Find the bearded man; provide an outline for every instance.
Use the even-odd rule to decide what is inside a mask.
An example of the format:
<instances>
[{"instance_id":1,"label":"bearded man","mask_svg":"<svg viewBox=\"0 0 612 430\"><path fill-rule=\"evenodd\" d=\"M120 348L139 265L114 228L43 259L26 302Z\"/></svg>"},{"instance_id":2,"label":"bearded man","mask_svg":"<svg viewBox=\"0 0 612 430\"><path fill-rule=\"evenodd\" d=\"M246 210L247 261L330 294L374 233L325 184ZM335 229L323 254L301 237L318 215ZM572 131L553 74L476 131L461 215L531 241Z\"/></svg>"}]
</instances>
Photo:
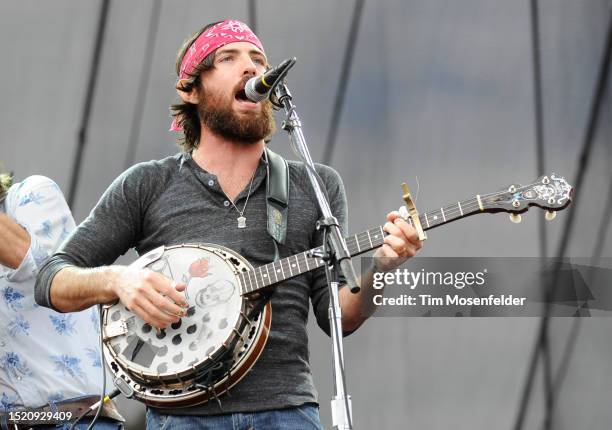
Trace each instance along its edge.
<instances>
[{"instance_id":1,"label":"bearded man","mask_svg":"<svg viewBox=\"0 0 612 430\"><path fill-rule=\"evenodd\" d=\"M172 106L174 118L172 129L180 131L182 152L172 157L136 165L115 180L88 217L41 272L37 282L37 300L41 305L67 312L117 300L151 326L162 329L179 322L189 304L183 293L185 286L151 270L112 265L116 258L132 247L141 255L160 246L187 243L215 243L237 251L256 267L273 261L278 250L283 257L321 245L323 237L314 225L320 217L304 166L300 163L288 161L289 193L287 211L286 240L277 246L267 228L266 189L269 153L265 144L275 129L269 101L254 103L245 99L244 86L248 80L265 72L269 64L261 42L243 22L229 20L208 25L185 42L177 58L177 91L181 102ZM321 429L316 395L308 360L308 340L306 330L310 299L319 325L329 333L327 314L329 299L323 268L286 280L272 295L273 318L266 346L249 373L227 394L201 405L173 409L147 408L147 428ZM374 254L390 270L415 254L421 246L416 231L394 212L387 215L385 244ZM358 328L369 315L372 292L371 283L365 280L359 294L351 294L346 287L339 291L344 329L348 333ZM328 194L332 211L346 234L347 221L345 192L339 175L329 167L317 165L316 169Z\"/></svg>"}]
</instances>

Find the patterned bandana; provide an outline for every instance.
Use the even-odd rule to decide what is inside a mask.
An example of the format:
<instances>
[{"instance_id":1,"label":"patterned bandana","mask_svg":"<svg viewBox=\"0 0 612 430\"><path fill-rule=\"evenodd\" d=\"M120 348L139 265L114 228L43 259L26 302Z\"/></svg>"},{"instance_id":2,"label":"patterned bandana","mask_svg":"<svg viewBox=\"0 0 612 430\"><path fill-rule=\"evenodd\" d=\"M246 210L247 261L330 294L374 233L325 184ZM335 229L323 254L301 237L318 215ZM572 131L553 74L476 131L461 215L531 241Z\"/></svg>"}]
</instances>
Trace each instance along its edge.
<instances>
[{"instance_id":1,"label":"patterned bandana","mask_svg":"<svg viewBox=\"0 0 612 430\"><path fill-rule=\"evenodd\" d=\"M265 54L263 47L259 39L245 23L235 20L226 20L213 26L201 34L190 46L182 59L179 76L179 80L184 79L188 79L198 65L211 53L221 47L231 43L242 42L250 42ZM175 117L169 130L174 131L182 131Z\"/></svg>"}]
</instances>

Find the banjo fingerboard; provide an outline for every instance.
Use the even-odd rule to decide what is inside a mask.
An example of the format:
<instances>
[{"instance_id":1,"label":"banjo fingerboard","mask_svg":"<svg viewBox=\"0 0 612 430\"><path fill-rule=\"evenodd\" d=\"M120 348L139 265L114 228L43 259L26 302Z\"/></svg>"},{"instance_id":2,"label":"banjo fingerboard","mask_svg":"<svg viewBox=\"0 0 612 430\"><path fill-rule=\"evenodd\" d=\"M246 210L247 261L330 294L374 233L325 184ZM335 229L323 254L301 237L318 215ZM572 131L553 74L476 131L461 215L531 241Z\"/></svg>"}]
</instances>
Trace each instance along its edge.
<instances>
[{"instance_id":1,"label":"banjo fingerboard","mask_svg":"<svg viewBox=\"0 0 612 430\"><path fill-rule=\"evenodd\" d=\"M555 211L563 209L568 205L573 194L573 188L562 178L553 173L549 176L541 176L536 182L522 186L518 184L511 185L508 189L497 192L481 195L429 211L420 213L418 217L421 226L425 231L477 213L490 212L505 212L513 214L524 212L531 206L538 206L549 211ZM314 255L322 253L322 246L259 267L252 270L239 273L242 294L247 294L294 277L323 266L323 261ZM352 257L364 253L383 245L386 232L379 226L345 239L349 253ZM412 219L406 215L405 219L412 225Z\"/></svg>"},{"instance_id":2,"label":"banjo fingerboard","mask_svg":"<svg viewBox=\"0 0 612 430\"><path fill-rule=\"evenodd\" d=\"M241 282L243 294L247 294L302 274L323 266L323 262L320 258L312 256L318 251L322 251L322 247L318 247L259 267L253 270L241 272L239 276ZM364 253L381 246L384 242L385 233L381 226L363 232L346 238L347 247L351 255L357 255Z\"/></svg>"},{"instance_id":3,"label":"banjo fingerboard","mask_svg":"<svg viewBox=\"0 0 612 430\"><path fill-rule=\"evenodd\" d=\"M323 266L323 262L320 258L312 256L323 250L321 246L259 267L253 270L242 272L238 275L241 281L242 294L248 294L310 271ZM419 218L424 231L481 211L479 196L431 211L419 214ZM355 256L377 248L383 245L386 234L381 225L360 233L345 238L349 254ZM412 225L412 218L407 218L407 222Z\"/></svg>"}]
</instances>

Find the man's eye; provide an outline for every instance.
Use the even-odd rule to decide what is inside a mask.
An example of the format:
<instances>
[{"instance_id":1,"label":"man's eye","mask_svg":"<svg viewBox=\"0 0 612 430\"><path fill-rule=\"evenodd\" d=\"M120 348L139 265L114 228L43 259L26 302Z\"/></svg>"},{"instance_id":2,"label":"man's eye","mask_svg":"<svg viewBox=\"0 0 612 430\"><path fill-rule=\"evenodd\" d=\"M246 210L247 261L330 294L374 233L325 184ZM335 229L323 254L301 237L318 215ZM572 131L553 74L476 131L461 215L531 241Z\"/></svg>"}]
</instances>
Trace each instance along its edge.
<instances>
[{"instance_id":1,"label":"man's eye","mask_svg":"<svg viewBox=\"0 0 612 430\"><path fill-rule=\"evenodd\" d=\"M266 65L265 60L264 60L260 58L255 58L253 61L258 64L264 66Z\"/></svg>"},{"instance_id":2,"label":"man's eye","mask_svg":"<svg viewBox=\"0 0 612 430\"><path fill-rule=\"evenodd\" d=\"M228 62L232 60L232 57L228 57L230 56L226 57L223 57L218 61L223 62Z\"/></svg>"}]
</instances>

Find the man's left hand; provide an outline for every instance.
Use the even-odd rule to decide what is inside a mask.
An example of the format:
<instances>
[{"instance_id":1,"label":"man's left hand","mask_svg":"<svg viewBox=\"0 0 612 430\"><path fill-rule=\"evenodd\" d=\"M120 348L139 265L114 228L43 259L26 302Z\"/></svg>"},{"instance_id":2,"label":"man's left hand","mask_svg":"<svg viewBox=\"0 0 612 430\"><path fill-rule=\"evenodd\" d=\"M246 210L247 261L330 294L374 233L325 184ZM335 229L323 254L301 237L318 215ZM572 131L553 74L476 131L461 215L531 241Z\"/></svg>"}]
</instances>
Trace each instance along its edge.
<instances>
[{"instance_id":1,"label":"man's left hand","mask_svg":"<svg viewBox=\"0 0 612 430\"><path fill-rule=\"evenodd\" d=\"M376 270L388 271L392 270L402 264L409 258L413 257L422 247L422 243L419 239L416 229L403 219L398 211L394 211L387 214L387 221L383 228L388 234L384 239L384 244L374 254Z\"/></svg>"}]
</instances>

